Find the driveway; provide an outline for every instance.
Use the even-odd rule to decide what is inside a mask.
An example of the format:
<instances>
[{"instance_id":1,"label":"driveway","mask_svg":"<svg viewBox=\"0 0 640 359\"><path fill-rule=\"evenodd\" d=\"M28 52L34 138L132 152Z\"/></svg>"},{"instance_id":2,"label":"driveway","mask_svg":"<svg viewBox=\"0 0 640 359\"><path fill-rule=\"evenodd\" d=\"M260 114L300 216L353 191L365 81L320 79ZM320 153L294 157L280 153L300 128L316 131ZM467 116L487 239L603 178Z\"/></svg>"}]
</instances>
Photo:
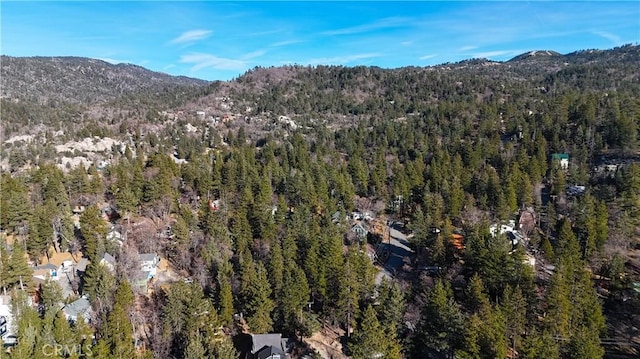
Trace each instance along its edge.
<instances>
[{"instance_id":1,"label":"driveway","mask_svg":"<svg viewBox=\"0 0 640 359\"><path fill-rule=\"evenodd\" d=\"M379 244L377 253L383 254L380 257L384 262L380 271L376 276L376 285L379 285L385 277L390 280L400 272L406 261L409 261L410 257L413 253L412 249L408 247L407 236L399 230L393 223L389 228L390 239L388 244L386 242Z\"/></svg>"}]
</instances>

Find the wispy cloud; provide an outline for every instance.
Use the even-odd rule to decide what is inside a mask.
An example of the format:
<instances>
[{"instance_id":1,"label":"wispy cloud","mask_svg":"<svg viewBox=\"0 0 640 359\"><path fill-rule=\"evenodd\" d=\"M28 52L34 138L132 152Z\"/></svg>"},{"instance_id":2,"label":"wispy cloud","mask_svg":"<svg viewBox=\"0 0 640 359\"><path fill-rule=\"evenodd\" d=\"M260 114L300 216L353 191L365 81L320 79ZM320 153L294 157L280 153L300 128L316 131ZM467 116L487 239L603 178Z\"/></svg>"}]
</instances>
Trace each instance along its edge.
<instances>
[{"instance_id":1,"label":"wispy cloud","mask_svg":"<svg viewBox=\"0 0 640 359\"><path fill-rule=\"evenodd\" d=\"M174 64L170 64L168 65L163 67L163 71L164 69L165 71L170 69L176 66Z\"/></svg>"},{"instance_id":2,"label":"wispy cloud","mask_svg":"<svg viewBox=\"0 0 640 359\"><path fill-rule=\"evenodd\" d=\"M597 35L610 41L615 45L617 46L622 44L623 43L620 37L612 33L604 31L593 31L593 34Z\"/></svg>"},{"instance_id":3,"label":"wispy cloud","mask_svg":"<svg viewBox=\"0 0 640 359\"><path fill-rule=\"evenodd\" d=\"M267 52L264 50L255 50L257 51L253 51L246 54L241 57L242 60L247 60L263 56Z\"/></svg>"},{"instance_id":4,"label":"wispy cloud","mask_svg":"<svg viewBox=\"0 0 640 359\"><path fill-rule=\"evenodd\" d=\"M318 58L312 59L307 61L307 63L312 64L330 65L335 64L346 64L351 63L355 61L369 59L374 58L382 56L377 53L364 53L362 54L358 54L341 56Z\"/></svg>"},{"instance_id":5,"label":"wispy cloud","mask_svg":"<svg viewBox=\"0 0 640 359\"><path fill-rule=\"evenodd\" d=\"M250 33L247 34L247 36L252 37L256 36L260 36L271 35L283 32L285 30L281 29L275 29L271 30L267 30Z\"/></svg>"},{"instance_id":6,"label":"wispy cloud","mask_svg":"<svg viewBox=\"0 0 640 359\"><path fill-rule=\"evenodd\" d=\"M378 20L371 23L350 27L326 31L325 31L320 34L333 36L334 35L348 35L355 34L364 33L376 30L392 28L406 26L409 21L409 18L399 17L390 17Z\"/></svg>"},{"instance_id":7,"label":"wispy cloud","mask_svg":"<svg viewBox=\"0 0 640 359\"><path fill-rule=\"evenodd\" d=\"M514 56L522 53L526 51L524 50L497 50L495 51L490 51L475 53L472 56L475 58L489 58L494 57L505 56L509 55Z\"/></svg>"},{"instance_id":8,"label":"wispy cloud","mask_svg":"<svg viewBox=\"0 0 640 359\"><path fill-rule=\"evenodd\" d=\"M109 58L97 58L100 60L107 62L111 64L122 64L120 63L129 64L133 64L134 62L129 60L125 60Z\"/></svg>"},{"instance_id":9,"label":"wispy cloud","mask_svg":"<svg viewBox=\"0 0 640 359\"><path fill-rule=\"evenodd\" d=\"M438 56L438 54L430 54L426 55L419 57L419 60L425 60L433 58Z\"/></svg>"},{"instance_id":10,"label":"wispy cloud","mask_svg":"<svg viewBox=\"0 0 640 359\"><path fill-rule=\"evenodd\" d=\"M473 50L479 48L476 46L463 46L459 48L458 51L468 51Z\"/></svg>"},{"instance_id":11,"label":"wispy cloud","mask_svg":"<svg viewBox=\"0 0 640 359\"><path fill-rule=\"evenodd\" d=\"M286 41L281 41L270 44L269 47L280 47L295 44L304 42L301 40L284 40Z\"/></svg>"},{"instance_id":12,"label":"wispy cloud","mask_svg":"<svg viewBox=\"0 0 640 359\"><path fill-rule=\"evenodd\" d=\"M192 42L208 38L213 32L209 30L192 30L183 33L176 38L170 41L171 44L183 44Z\"/></svg>"},{"instance_id":13,"label":"wispy cloud","mask_svg":"<svg viewBox=\"0 0 640 359\"><path fill-rule=\"evenodd\" d=\"M225 70L242 71L247 69L248 65L246 61L242 60L219 57L214 55L201 53L193 53L180 56L180 63L192 64L191 71L195 72L207 68L218 70Z\"/></svg>"},{"instance_id":14,"label":"wispy cloud","mask_svg":"<svg viewBox=\"0 0 640 359\"><path fill-rule=\"evenodd\" d=\"M413 44L415 42L413 41L404 41L400 42L400 45L404 46L408 46Z\"/></svg>"}]
</instances>

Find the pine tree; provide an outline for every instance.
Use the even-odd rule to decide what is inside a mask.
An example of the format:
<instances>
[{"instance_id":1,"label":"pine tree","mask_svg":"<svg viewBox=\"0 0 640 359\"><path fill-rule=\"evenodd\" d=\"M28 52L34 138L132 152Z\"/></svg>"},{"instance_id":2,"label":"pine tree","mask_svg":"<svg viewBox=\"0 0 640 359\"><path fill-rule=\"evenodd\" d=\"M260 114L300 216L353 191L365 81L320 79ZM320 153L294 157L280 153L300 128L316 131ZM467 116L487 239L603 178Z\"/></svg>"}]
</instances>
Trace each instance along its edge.
<instances>
[{"instance_id":1,"label":"pine tree","mask_svg":"<svg viewBox=\"0 0 640 359\"><path fill-rule=\"evenodd\" d=\"M505 337L506 327L506 321L500 307L492 306L485 291L484 285L480 277L476 275L471 280L467 289L468 299L473 315L471 321L472 325L468 326L465 338L465 351L467 355L478 356L484 358L501 358L506 357L507 347L507 338Z\"/></svg>"},{"instance_id":2,"label":"pine tree","mask_svg":"<svg viewBox=\"0 0 640 359\"><path fill-rule=\"evenodd\" d=\"M0 184L0 189L2 192L0 198L0 208L3 208L0 212L0 225L9 231L15 233L19 233L20 229L28 222L31 213L30 202L28 199L28 190L22 181L7 174L3 174Z\"/></svg>"},{"instance_id":3,"label":"pine tree","mask_svg":"<svg viewBox=\"0 0 640 359\"><path fill-rule=\"evenodd\" d=\"M271 313L275 307L272 299L270 298L271 294L271 288L267 276L266 269L262 263L258 263L255 268L256 275L252 277L247 289L247 302L245 306L247 313L247 322L253 333L259 334L262 333L268 333L272 328L273 322L271 317Z\"/></svg>"},{"instance_id":4,"label":"pine tree","mask_svg":"<svg viewBox=\"0 0 640 359\"><path fill-rule=\"evenodd\" d=\"M15 287L27 289L32 281L32 269L28 266L26 257L21 242L16 241L13 246L11 256L8 264L8 272L9 274L6 280L7 287Z\"/></svg>"},{"instance_id":5,"label":"pine tree","mask_svg":"<svg viewBox=\"0 0 640 359\"><path fill-rule=\"evenodd\" d=\"M566 338L570 335L571 308L572 304L569 294L569 288L568 284L567 271L565 267L559 267L554 274L546 296L547 312L547 327L551 335Z\"/></svg>"},{"instance_id":6,"label":"pine tree","mask_svg":"<svg viewBox=\"0 0 640 359\"><path fill-rule=\"evenodd\" d=\"M19 339L18 344L12 349L11 358L24 359L30 359L41 353L40 348L35 347L40 336L40 330L43 325L38 313L28 302L28 296L26 291L15 291L12 296L12 315L17 318L16 329L16 335Z\"/></svg>"},{"instance_id":7,"label":"pine tree","mask_svg":"<svg viewBox=\"0 0 640 359\"><path fill-rule=\"evenodd\" d=\"M303 325L302 313L310 297L310 290L304 271L295 264L291 267L286 269L284 279L284 284L281 301L281 307L286 327L291 330L294 331Z\"/></svg>"},{"instance_id":8,"label":"pine tree","mask_svg":"<svg viewBox=\"0 0 640 359\"><path fill-rule=\"evenodd\" d=\"M390 283L384 278L382 282L377 288L378 294L377 300L380 304L375 307L382 326L385 327L395 326L396 328L401 326L404 313L406 308L404 293L397 283Z\"/></svg>"},{"instance_id":9,"label":"pine tree","mask_svg":"<svg viewBox=\"0 0 640 359\"><path fill-rule=\"evenodd\" d=\"M218 345L215 349L214 356L217 359L237 359L239 355L232 343L228 338L224 338Z\"/></svg>"},{"instance_id":10,"label":"pine tree","mask_svg":"<svg viewBox=\"0 0 640 359\"><path fill-rule=\"evenodd\" d=\"M58 311L57 313L53 314L55 317L53 323L53 336L56 343L62 345L66 348L71 348L75 345L81 343L76 341L76 339L67 319L62 311Z\"/></svg>"},{"instance_id":11,"label":"pine tree","mask_svg":"<svg viewBox=\"0 0 640 359\"><path fill-rule=\"evenodd\" d=\"M484 284L480 276L476 273L471 279L468 285L466 290L467 300L469 308L472 313L476 313L489 306L490 306L489 299L485 291Z\"/></svg>"},{"instance_id":12,"label":"pine tree","mask_svg":"<svg viewBox=\"0 0 640 359\"><path fill-rule=\"evenodd\" d=\"M194 335L192 335L187 338L188 342L185 349L184 354L184 359L200 359L206 357L206 350L202 342L201 334L197 333Z\"/></svg>"},{"instance_id":13,"label":"pine tree","mask_svg":"<svg viewBox=\"0 0 640 359\"><path fill-rule=\"evenodd\" d=\"M426 354L425 349L429 348L445 352L451 354L460 347L460 333L463 332L463 319L462 314L457 304L454 300L452 291L448 284L438 280L433 288L427 295L426 300L426 304L422 312L420 320L417 327L416 336L414 340L414 353L415 357L421 357Z\"/></svg>"},{"instance_id":14,"label":"pine tree","mask_svg":"<svg viewBox=\"0 0 640 359\"><path fill-rule=\"evenodd\" d=\"M110 350L108 342L105 338L98 339L95 345L93 345L91 353L92 357L96 359L112 359L113 357L111 354L111 350Z\"/></svg>"},{"instance_id":15,"label":"pine tree","mask_svg":"<svg viewBox=\"0 0 640 359\"><path fill-rule=\"evenodd\" d=\"M82 293L87 295L93 303L98 300L105 300L110 298L112 291L116 284L114 276L103 266L98 263L90 262L87 266L85 273L83 277Z\"/></svg>"},{"instance_id":16,"label":"pine tree","mask_svg":"<svg viewBox=\"0 0 640 359\"><path fill-rule=\"evenodd\" d=\"M85 250L88 257L91 262L98 262L104 253L105 247L104 241L105 241L108 230L106 221L102 217L99 209L95 204L87 208L80 217L80 231L83 238Z\"/></svg>"},{"instance_id":17,"label":"pine tree","mask_svg":"<svg viewBox=\"0 0 640 359\"><path fill-rule=\"evenodd\" d=\"M47 253L51 244L53 243L54 233L52 222L53 213L54 209L47 205L36 207L36 208L30 221L31 225L31 229L27 243L27 249L31 257L39 259L42 255Z\"/></svg>"},{"instance_id":18,"label":"pine tree","mask_svg":"<svg viewBox=\"0 0 640 359\"><path fill-rule=\"evenodd\" d=\"M79 345L80 353L86 356L90 356L91 353L93 353L93 338L94 332L92 328L85 322L83 317L81 315L74 323L73 333L75 337L74 342Z\"/></svg>"},{"instance_id":19,"label":"pine tree","mask_svg":"<svg viewBox=\"0 0 640 359\"><path fill-rule=\"evenodd\" d=\"M40 285L39 296L41 304L43 304L46 312L53 310L54 312L59 309L58 304L63 297L63 293L61 288L57 281L54 281L48 278L45 282Z\"/></svg>"},{"instance_id":20,"label":"pine tree","mask_svg":"<svg viewBox=\"0 0 640 359\"><path fill-rule=\"evenodd\" d=\"M572 228L571 223L567 218L561 222L557 241L556 254L558 261L572 267L580 263L582 257L580 247Z\"/></svg>"},{"instance_id":21,"label":"pine tree","mask_svg":"<svg viewBox=\"0 0 640 359\"><path fill-rule=\"evenodd\" d=\"M557 340L548 332L538 333L533 328L523 340L522 348L519 353L523 359L556 359L560 358L560 354Z\"/></svg>"},{"instance_id":22,"label":"pine tree","mask_svg":"<svg viewBox=\"0 0 640 359\"><path fill-rule=\"evenodd\" d=\"M547 236L544 236L544 237L540 245L540 249L548 262L554 262L555 260L555 254L552 246Z\"/></svg>"},{"instance_id":23,"label":"pine tree","mask_svg":"<svg viewBox=\"0 0 640 359\"><path fill-rule=\"evenodd\" d=\"M112 311L108 314L106 323L103 329L104 335L113 358L123 359L126 358L133 358L135 355L135 350L133 342L133 327L129 318L128 309L133 302L133 293L128 282L124 281L119 284L116 292L114 305Z\"/></svg>"},{"instance_id":24,"label":"pine tree","mask_svg":"<svg viewBox=\"0 0 640 359\"><path fill-rule=\"evenodd\" d=\"M274 293L276 297L280 297L283 286L285 265L281 246L280 241L276 239L272 242L269 259L269 276L270 282L273 288Z\"/></svg>"},{"instance_id":25,"label":"pine tree","mask_svg":"<svg viewBox=\"0 0 640 359\"><path fill-rule=\"evenodd\" d=\"M219 292L219 315L222 325L230 325L233 320L234 309L233 304L233 297L231 285L227 277L218 274L218 283L220 287Z\"/></svg>"},{"instance_id":26,"label":"pine tree","mask_svg":"<svg viewBox=\"0 0 640 359\"><path fill-rule=\"evenodd\" d=\"M13 274L9 271L10 265L10 255L3 244L0 242L0 287L2 290L3 295L11 283L9 281Z\"/></svg>"},{"instance_id":27,"label":"pine tree","mask_svg":"<svg viewBox=\"0 0 640 359\"><path fill-rule=\"evenodd\" d=\"M600 251L608 239L608 224L609 216L607 206L604 201L600 201L597 205L596 210L596 248Z\"/></svg>"},{"instance_id":28,"label":"pine tree","mask_svg":"<svg viewBox=\"0 0 640 359\"><path fill-rule=\"evenodd\" d=\"M385 357L388 347L385 343L385 335L381 327L374 310L371 305L368 305L363 314L363 316L357 329L352 337L348 346L352 356L355 359L366 359L380 356Z\"/></svg>"},{"instance_id":29,"label":"pine tree","mask_svg":"<svg viewBox=\"0 0 640 359\"><path fill-rule=\"evenodd\" d=\"M503 295L502 305L501 307L505 317L506 325L506 335L510 342L511 348L513 352L518 352L521 346L521 337L526 328L526 318L527 304L525 299L519 286L513 289L508 284Z\"/></svg>"},{"instance_id":30,"label":"pine tree","mask_svg":"<svg viewBox=\"0 0 640 359\"><path fill-rule=\"evenodd\" d=\"M580 199L577 204L573 209L575 220L576 235L579 240L583 250L584 258L589 258L593 252L597 249L597 236L598 238L597 228L596 205L595 200L590 193L585 193Z\"/></svg>"},{"instance_id":31,"label":"pine tree","mask_svg":"<svg viewBox=\"0 0 640 359\"><path fill-rule=\"evenodd\" d=\"M604 349L600 344L600 340L598 336L590 333L588 328L582 327L574 332L568 346L567 355L566 357L570 359L602 359L605 353Z\"/></svg>"}]
</instances>

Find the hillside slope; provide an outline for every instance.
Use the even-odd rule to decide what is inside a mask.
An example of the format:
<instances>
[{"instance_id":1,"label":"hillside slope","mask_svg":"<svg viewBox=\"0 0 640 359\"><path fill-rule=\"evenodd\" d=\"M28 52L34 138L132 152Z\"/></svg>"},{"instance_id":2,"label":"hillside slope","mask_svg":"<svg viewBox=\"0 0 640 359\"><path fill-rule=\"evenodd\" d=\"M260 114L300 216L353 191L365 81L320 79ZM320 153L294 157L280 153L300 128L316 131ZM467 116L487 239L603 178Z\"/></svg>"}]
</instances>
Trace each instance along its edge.
<instances>
[{"instance_id":1,"label":"hillside slope","mask_svg":"<svg viewBox=\"0 0 640 359\"><path fill-rule=\"evenodd\" d=\"M101 60L77 57L21 57L1 56L0 84L2 89L2 97L16 98L41 103L46 103L52 100L73 103L88 104L113 100L123 95L137 93L143 91L158 91L170 87L196 87L206 85L207 81L185 77L176 77L164 73L154 72L139 66L130 64L120 64L114 65Z\"/></svg>"}]
</instances>

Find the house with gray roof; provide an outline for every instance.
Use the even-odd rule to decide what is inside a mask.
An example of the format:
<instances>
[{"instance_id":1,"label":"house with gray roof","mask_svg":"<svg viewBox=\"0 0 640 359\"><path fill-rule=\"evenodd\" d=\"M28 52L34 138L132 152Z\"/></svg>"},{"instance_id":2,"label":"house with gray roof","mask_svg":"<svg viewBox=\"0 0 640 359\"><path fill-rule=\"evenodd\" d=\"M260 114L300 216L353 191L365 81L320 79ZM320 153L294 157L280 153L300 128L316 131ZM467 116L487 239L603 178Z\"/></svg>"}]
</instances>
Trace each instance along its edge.
<instances>
[{"instance_id":1,"label":"house with gray roof","mask_svg":"<svg viewBox=\"0 0 640 359\"><path fill-rule=\"evenodd\" d=\"M115 271L116 265L116 261L114 257L108 253L104 253L104 254L99 263L109 270L110 272L114 273Z\"/></svg>"},{"instance_id":2,"label":"house with gray roof","mask_svg":"<svg viewBox=\"0 0 640 359\"><path fill-rule=\"evenodd\" d=\"M75 301L64 306L62 310L65 315L66 319L70 321L77 321L80 317L84 318L85 322L90 323L93 315L93 311L90 303L88 299L83 296Z\"/></svg>"},{"instance_id":3,"label":"house with gray roof","mask_svg":"<svg viewBox=\"0 0 640 359\"><path fill-rule=\"evenodd\" d=\"M157 266L159 263L160 259L157 253L140 253L139 256L141 271L148 272L148 280L154 277L156 273Z\"/></svg>"},{"instance_id":4,"label":"house with gray roof","mask_svg":"<svg viewBox=\"0 0 640 359\"><path fill-rule=\"evenodd\" d=\"M33 268L33 277L39 279L44 280L48 279L55 280L59 280L58 269L55 265L48 263L46 264L37 266Z\"/></svg>"},{"instance_id":5,"label":"house with gray roof","mask_svg":"<svg viewBox=\"0 0 640 359\"><path fill-rule=\"evenodd\" d=\"M282 334L278 333L271 333L269 334L257 334L251 335L252 344L251 353L251 358L256 359L284 359L289 357L286 355L288 338L282 338Z\"/></svg>"},{"instance_id":6,"label":"house with gray roof","mask_svg":"<svg viewBox=\"0 0 640 359\"><path fill-rule=\"evenodd\" d=\"M362 238L366 238L369 232L367 228L361 223L356 223L356 224L352 226L351 231L356 234L356 236L362 239Z\"/></svg>"},{"instance_id":7,"label":"house with gray roof","mask_svg":"<svg viewBox=\"0 0 640 359\"><path fill-rule=\"evenodd\" d=\"M80 273L84 273L86 270L87 265L89 264L89 260L85 258L81 258L75 266L76 271L79 276Z\"/></svg>"},{"instance_id":8,"label":"house with gray roof","mask_svg":"<svg viewBox=\"0 0 640 359\"><path fill-rule=\"evenodd\" d=\"M132 286L141 292L146 292L148 282L153 279L156 275L157 271L157 267L160 261L160 257L155 253L142 253L137 256L140 262L140 269L138 273L134 277L130 279Z\"/></svg>"}]
</instances>

